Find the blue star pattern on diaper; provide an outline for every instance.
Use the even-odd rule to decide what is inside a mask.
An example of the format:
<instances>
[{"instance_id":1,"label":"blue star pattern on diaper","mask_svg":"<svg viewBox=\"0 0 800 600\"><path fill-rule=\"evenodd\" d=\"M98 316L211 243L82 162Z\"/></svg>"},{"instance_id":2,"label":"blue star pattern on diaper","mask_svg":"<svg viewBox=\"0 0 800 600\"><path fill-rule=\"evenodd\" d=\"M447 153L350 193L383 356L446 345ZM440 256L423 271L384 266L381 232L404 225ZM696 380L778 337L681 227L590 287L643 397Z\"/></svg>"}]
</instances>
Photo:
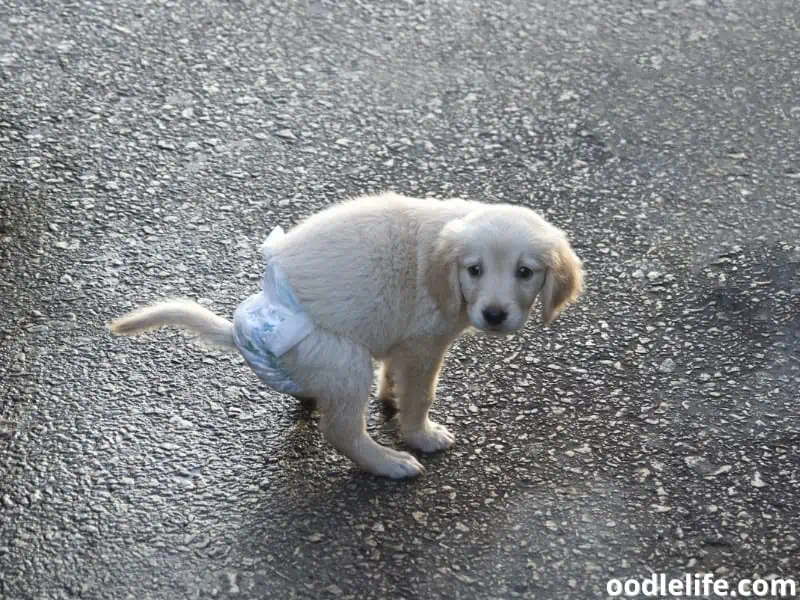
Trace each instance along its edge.
<instances>
[{"instance_id":1,"label":"blue star pattern on diaper","mask_svg":"<svg viewBox=\"0 0 800 600\"><path fill-rule=\"evenodd\" d=\"M267 263L261 292L251 296L239 305L234 314L234 341L245 360L265 384L280 392L300 396L302 391L299 385L292 380L288 372L281 366L280 357L308 336L314 328L313 322L303 309L284 273L271 261L272 255L269 243L285 235L279 226L270 235L262 248Z\"/></svg>"}]
</instances>

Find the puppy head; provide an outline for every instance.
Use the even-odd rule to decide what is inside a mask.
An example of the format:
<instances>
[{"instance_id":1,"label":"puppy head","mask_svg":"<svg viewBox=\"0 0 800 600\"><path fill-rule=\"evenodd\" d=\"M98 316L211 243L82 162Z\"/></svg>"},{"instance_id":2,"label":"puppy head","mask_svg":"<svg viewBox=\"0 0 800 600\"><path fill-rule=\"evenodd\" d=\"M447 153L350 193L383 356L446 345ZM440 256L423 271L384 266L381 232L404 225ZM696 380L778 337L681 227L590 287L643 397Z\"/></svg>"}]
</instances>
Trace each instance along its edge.
<instances>
[{"instance_id":1,"label":"puppy head","mask_svg":"<svg viewBox=\"0 0 800 600\"><path fill-rule=\"evenodd\" d=\"M580 295L583 288L582 263L572 250L564 233L527 208L507 205L496 205L483 208L447 224L440 233L427 275L428 289L442 311L452 317L465 310L472 326L489 333L506 334L522 329L537 297L541 295L543 322L548 324L555 320L563 309Z\"/></svg>"}]
</instances>

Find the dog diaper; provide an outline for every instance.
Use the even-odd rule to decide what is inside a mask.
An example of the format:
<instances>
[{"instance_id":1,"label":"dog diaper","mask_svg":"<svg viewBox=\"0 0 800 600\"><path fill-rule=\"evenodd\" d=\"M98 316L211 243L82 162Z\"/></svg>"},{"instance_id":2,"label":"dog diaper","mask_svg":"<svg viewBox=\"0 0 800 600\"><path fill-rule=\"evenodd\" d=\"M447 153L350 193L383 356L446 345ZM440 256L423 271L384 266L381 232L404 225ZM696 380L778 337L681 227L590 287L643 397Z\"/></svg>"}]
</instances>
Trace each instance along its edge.
<instances>
[{"instance_id":1,"label":"dog diaper","mask_svg":"<svg viewBox=\"0 0 800 600\"><path fill-rule=\"evenodd\" d=\"M302 395L302 390L280 364L280 357L310 334L314 328L314 324L301 306L285 274L271 260L272 254L271 243L285 235L281 227L275 227L261 247L266 263L262 291L249 297L236 308L233 321L235 344L245 360L263 382L277 391L293 395Z\"/></svg>"}]
</instances>

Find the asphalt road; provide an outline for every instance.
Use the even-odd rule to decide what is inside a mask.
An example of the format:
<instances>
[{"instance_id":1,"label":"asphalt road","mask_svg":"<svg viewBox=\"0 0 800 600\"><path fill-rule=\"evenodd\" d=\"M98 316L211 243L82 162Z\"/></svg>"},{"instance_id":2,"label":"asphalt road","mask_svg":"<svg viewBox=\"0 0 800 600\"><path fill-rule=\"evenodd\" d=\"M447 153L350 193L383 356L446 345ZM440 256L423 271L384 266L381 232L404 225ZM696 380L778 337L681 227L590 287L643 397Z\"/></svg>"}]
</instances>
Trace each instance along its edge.
<instances>
[{"instance_id":1,"label":"asphalt road","mask_svg":"<svg viewBox=\"0 0 800 600\"><path fill-rule=\"evenodd\" d=\"M0 596L7 599L94 598L588 599L604 597L607 579L709 572L725 578L800 577L800 13L796 0L529 0L433 1L110 0L58 2L23 0L0 5ZM165 331L134 340L111 339L103 323L126 310L169 294L200 298L226 316L257 287L262 271L256 247L275 224L288 225L341 198L380 190L525 203L568 231L587 268L587 295L549 329L533 322L523 334L509 340L463 339L451 350L435 412L459 438L451 453L422 459L428 472L416 482L390 482L363 475L322 441L313 412L263 387L240 359L191 345L180 333ZM394 431L375 407L370 426L380 442L400 445Z\"/></svg>"}]
</instances>

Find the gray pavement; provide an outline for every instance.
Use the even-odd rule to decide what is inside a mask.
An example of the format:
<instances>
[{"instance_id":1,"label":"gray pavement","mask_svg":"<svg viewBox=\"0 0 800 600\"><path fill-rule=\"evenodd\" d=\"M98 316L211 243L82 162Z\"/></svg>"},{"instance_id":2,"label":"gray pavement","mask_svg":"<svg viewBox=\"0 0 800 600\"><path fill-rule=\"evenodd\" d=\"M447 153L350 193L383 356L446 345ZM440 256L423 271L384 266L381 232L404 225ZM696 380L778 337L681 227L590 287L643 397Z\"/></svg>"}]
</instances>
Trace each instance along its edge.
<instances>
[{"instance_id":1,"label":"gray pavement","mask_svg":"<svg viewBox=\"0 0 800 600\"><path fill-rule=\"evenodd\" d=\"M96 598L586 599L604 597L607 579L710 571L721 577L800 577L800 13L796 0L569 0L333 1L113 0L54 2L25 0L0 4L0 596L11 599ZM266 233L345 197L382 190L525 203L568 231L587 268L587 295L549 329L536 323L509 341L469 337L454 346L442 378L437 414L459 438L451 453L423 459L428 473L418 481L397 483L362 475L321 440L314 412L264 388L238 358L192 345L179 333L165 331L134 340L110 339L103 323L127 309L169 294L200 298L226 316L258 285L261 269L257 246ZM369 424L380 442L399 445L395 431L375 407Z\"/></svg>"}]
</instances>

